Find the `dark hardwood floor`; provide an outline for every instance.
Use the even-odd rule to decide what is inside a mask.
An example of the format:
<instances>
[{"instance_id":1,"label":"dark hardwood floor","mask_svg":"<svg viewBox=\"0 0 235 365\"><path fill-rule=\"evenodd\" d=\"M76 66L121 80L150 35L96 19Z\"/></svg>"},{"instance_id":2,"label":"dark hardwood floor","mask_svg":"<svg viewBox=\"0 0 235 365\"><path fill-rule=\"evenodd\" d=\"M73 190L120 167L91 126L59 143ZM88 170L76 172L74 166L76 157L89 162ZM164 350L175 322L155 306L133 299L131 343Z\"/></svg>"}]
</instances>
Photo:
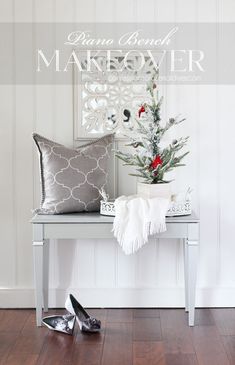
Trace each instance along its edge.
<instances>
[{"instance_id":1,"label":"dark hardwood floor","mask_svg":"<svg viewBox=\"0 0 235 365\"><path fill-rule=\"evenodd\" d=\"M194 328L189 328L187 324L187 316L183 309L93 309L88 311L102 321L102 331L98 334L82 334L77 326L73 336L66 335L51 331L44 327L37 328L35 324L35 310L0 310L0 365L118 365L235 365L235 309L197 309L196 314L196 324ZM65 313L65 310L50 310L49 314L60 313Z\"/></svg>"}]
</instances>

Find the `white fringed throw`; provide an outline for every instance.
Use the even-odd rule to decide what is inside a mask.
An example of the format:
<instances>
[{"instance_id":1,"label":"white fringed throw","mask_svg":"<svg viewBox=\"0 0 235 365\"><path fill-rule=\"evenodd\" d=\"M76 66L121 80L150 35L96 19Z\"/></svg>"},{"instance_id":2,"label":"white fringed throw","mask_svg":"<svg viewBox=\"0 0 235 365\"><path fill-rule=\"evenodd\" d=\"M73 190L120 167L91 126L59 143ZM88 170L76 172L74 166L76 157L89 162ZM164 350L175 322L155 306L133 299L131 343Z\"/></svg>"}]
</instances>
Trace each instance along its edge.
<instances>
[{"instance_id":1,"label":"white fringed throw","mask_svg":"<svg viewBox=\"0 0 235 365\"><path fill-rule=\"evenodd\" d=\"M146 198L139 195L134 195L130 196L121 196L115 200L115 216L113 226L114 235L125 253L128 255L133 253L140 249L147 242L150 235L151 235L166 231L165 217L169 204L169 200L165 198Z\"/></svg>"}]
</instances>

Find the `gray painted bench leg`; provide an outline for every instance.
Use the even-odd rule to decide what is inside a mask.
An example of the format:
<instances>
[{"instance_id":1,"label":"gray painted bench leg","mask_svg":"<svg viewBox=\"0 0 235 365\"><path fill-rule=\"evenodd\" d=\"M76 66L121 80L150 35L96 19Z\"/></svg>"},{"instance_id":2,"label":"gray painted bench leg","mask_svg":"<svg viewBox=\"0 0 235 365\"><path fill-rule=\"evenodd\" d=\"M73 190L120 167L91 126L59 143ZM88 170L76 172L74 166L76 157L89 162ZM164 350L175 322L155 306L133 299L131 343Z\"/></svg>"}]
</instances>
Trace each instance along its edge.
<instances>
[{"instance_id":1,"label":"gray painted bench leg","mask_svg":"<svg viewBox=\"0 0 235 365\"><path fill-rule=\"evenodd\" d=\"M187 280L186 284L188 285L187 293L188 303L188 322L189 326L194 326L195 316L195 303L196 291L197 269L198 258L199 244L199 224L195 223L191 223L193 224L188 224L188 238L186 241L187 248L186 249L186 259L188 268L187 273Z\"/></svg>"},{"instance_id":2,"label":"gray painted bench leg","mask_svg":"<svg viewBox=\"0 0 235 365\"><path fill-rule=\"evenodd\" d=\"M195 316L195 300L196 288L197 268L198 248L198 242L196 241L188 241L188 263L190 263L190 266L188 272L188 299L189 319L189 326L194 326Z\"/></svg>"},{"instance_id":3,"label":"gray painted bench leg","mask_svg":"<svg viewBox=\"0 0 235 365\"><path fill-rule=\"evenodd\" d=\"M185 310L187 313L189 309L188 306L188 247L187 240L185 239L183 240L184 250L184 270L185 288Z\"/></svg>"},{"instance_id":4,"label":"gray painted bench leg","mask_svg":"<svg viewBox=\"0 0 235 365\"><path fill-rule=\"evenodd\" d=\"M43 248L44 244L43 233L43 225L41 224L34 224L33 227L33 246L34 268L35 290L35 295L36 317L36 322L37 326L41 326L42 316L43 291Z\"/></svg>"},{"instance_id":5,"label":"gray painted bench leg","mask_svg":"<svg viewBox=\"0 0 235 365\"><path fill-rule=\"evenodd\" d=\"M45 240L44 242L43 249L43 300L44 312L48 312L48 295L49 277L49 240Z\"/></svg>"},{"instance_id":6,"label":"gray painted bench leg","mask_svg":"<svg viewBox=\"0 0 235 365\"><path fill-rule=\"evenodd\" d=\"M36 320L37 326L41 326L42 314L42 306L43 298L42 294L43 288L43 242L38 242L34 241L33 244L34 261L35 281L35 295L36 315Z\"/></svg>"}]
</instances>

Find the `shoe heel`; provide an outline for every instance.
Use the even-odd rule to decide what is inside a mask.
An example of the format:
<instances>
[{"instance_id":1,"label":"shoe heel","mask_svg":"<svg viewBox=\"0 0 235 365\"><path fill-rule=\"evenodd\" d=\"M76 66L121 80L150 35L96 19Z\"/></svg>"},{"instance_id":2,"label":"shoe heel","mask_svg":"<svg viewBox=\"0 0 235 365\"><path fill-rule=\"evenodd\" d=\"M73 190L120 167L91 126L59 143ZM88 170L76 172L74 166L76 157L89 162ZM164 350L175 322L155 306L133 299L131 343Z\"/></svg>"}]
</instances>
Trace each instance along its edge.
<instances>
[{"instance_id":1,"label":"shoe heel","mask_svg":"<svg viewBox=\"0 0 235 365\"><path fill-rule=\"evenodd\" d=\"M76 316L76 320L80 329L81 332L82 330L82 326L83 328L82 323L79 319L78 316Z\"/></svg>"},{"instance_id":2,"label":"shoe heel","mask_svg":"<svg viewBox=\"0 0 235 365\"><path fill-rule=\"evenodd\" d=\"M77 316L76 315L76 314L74 310L70 299L70 295L68 295L68 296L65 303L65 307L67 311L73 315Z\"/></svg>"}]
</instances>

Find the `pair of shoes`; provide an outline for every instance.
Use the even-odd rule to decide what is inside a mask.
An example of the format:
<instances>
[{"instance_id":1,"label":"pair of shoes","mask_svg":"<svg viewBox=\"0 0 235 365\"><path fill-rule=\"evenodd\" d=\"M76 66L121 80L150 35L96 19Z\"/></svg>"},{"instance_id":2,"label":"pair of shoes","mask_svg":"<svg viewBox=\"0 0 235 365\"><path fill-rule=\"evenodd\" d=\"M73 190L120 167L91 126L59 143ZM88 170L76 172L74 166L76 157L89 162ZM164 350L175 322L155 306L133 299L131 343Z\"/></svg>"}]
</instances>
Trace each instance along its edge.
<instances>
[{"instance_id":1,"label":"pair of shoes","mask_svg":"<svg viewBox=\"0 0 235 365\"><path fill-rule=\"evenodd\" d=\"M49 329L61 332L72 335L74 329L75 323L75 319L77 320L79 327L82 332L92 332L92 333L100 331L101 327L101 321L94 318L89 315L82 306L75 298L71 293L66 300L65 307L70 314L61 316L57 315L45 317L43 318L42 323L46 325Z\"/></svg>"}]
</instances>

